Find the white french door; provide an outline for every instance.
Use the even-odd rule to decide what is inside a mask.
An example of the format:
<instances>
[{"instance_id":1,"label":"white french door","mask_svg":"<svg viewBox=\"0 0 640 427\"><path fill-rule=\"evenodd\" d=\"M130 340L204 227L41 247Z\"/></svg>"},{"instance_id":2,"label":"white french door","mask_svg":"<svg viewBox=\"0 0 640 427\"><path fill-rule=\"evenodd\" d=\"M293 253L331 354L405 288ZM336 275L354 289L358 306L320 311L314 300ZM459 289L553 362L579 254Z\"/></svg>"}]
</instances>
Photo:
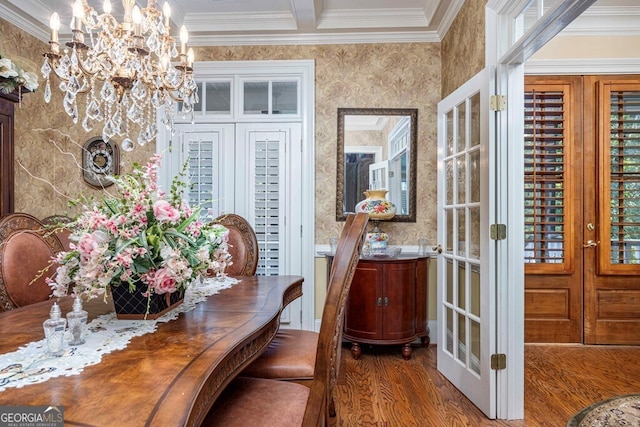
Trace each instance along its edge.
<instances>
[{"instance_id":1,"label":"white french door","mask_svg":"<svg viewBox=\"0 0 640 427\"><path fill-rule=\"evenodd\" d=\"M438 238L442 251L438 258L437 302L438 310L438 350L437 369L490 418L496 418L496 371L492 370L491 359L496 347L495 324L495 250L489 237L491 206L495 205L491 188L493 164L489 134L489 70L485 69L438 104Z\"/></svg>"}]
</instances>

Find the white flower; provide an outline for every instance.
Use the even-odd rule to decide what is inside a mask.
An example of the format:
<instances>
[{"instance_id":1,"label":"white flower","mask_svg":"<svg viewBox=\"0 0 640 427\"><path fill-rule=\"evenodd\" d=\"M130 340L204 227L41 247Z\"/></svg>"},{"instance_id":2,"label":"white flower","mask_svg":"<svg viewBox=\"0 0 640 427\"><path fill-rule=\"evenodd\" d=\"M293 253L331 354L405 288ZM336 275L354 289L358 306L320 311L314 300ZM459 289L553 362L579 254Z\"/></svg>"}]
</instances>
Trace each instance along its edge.
<instances>
[{"instance_id":1,"label":"white flower","mask_svg":"<svg viewBox=\"0 0 640 427\"><path fill-rule=\"evenodd\" d=\"M0 77L9 78L16 77L18 76L18 72L15 67L11 60L7 58L0 58Z\"/></svg>"},{"instance_id":2,"label":"white flower","mask_svg":"<svg viewBox=\"0 0 640 427\"><path fill-rule=\"evenodd\" d=\"M27 90L31 91L35 91L38 87L38 80L36 74L35 74L31 72L21 72L20 76L24 82L24 86Z\"/></svg>"}]
</instances>

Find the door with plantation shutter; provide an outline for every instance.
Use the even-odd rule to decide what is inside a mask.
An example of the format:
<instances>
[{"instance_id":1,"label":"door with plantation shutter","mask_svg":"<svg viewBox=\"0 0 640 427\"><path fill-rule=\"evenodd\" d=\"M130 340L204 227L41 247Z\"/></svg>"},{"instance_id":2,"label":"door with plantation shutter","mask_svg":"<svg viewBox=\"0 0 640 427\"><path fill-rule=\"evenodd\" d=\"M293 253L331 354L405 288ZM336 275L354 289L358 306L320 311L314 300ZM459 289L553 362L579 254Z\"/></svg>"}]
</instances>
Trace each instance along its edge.
<instances>
[{"instance_id":1,"label":"door with plantation shutter","mask_svg":"<svg viewBox=\"0 0 640 427\"><path fill-rule=\"evenodd\" d=\"M259 260L256 275L301 274L302 264L302 253L301 192L302 173L301 126L297 123L254 123L236 125L236 172L235 213L244 216L254 227L259 245ZM301 301L298 299L289 304L283 313L281 323L294 327L300 328Z\"/></svg>"},{"instance_id":2,"label":"door with plantation shutter","mask_svg":"<svg viewBox=\"0 0 640 427\"><path fill-rule=\"evenodd\" d=\"M576 114L580 104L580 77L557 79L549 78L527 78L525 88L525 124L524 128L525 168L525 342L582 342L582 264L581 237L576 228L580 228L582 223L582 212L580 200L582 193L582 167L580 121Z\"/></svg>"},{"instance_id":3,"label":"door with plantation shutter","mask_svg":"<svg viewBox=\"0 0 640 427\"><path fill-rule=\"evenodd\" d=\"M297 123L239 123L235 124L176 124L176 134L181 150L181 165L188 159L188 166L185 172L188 185L187 193L190 205L200 205L211 212L214 217L224 213L235 213L246 218L254 228L259 243L259 259L256 275L302 274L302 228L301 195L302 175L301 125ZM301 328L301 299L296 299L284 310L281 323L294 328ZM170 172L174 175L179 172L174 170Z\"/></svg>"},{"instance_id":4,"label":"door with plantation shutter","mask_svg":"<svg viewBox=\"0 0 640 427\"><path fill-rule=\"evenodd\" d=\"M585 344L640 344L640 81L637 76L626 81L616 76L585 77L585 90L595 91L592 96L598 106L595 110L596 137L595 157L592 161L596 168L594 189L596 197L595 228L587 233L586 241L595 244L585 249L585 262L591 267L585 271L584 301L585 305Z\"/></svg>"},{"instance_id":5,"label":"door with plantation shutter","mask_svg":"<svg viewBox=\"0 0 640 427\"><path fill-rule=\"evenodd\" d=\"M525 336L526 342L580 342L588 344L640 344L640 81L637 76L558 76L554 77L527 77L525 88Z\"/></svg>"}]
</instances>

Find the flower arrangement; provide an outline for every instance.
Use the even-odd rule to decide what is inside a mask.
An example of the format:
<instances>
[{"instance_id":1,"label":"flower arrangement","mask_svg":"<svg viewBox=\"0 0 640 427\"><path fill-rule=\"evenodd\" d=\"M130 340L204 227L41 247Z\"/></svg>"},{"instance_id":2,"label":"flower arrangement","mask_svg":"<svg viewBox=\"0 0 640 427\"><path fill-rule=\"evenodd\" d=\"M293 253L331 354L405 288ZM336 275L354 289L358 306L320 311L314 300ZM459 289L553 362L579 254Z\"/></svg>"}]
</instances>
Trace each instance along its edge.
<instances>
[{"instance_id":1,"label":"flower arrangement","mask_svg":"<svg viewBox=\"0 0 640 427\"><path fill-rule=\"evenodd\" d=\"M65 226L71 230L71 250L59 253L56 259L58 266L53 278L48 280L55 297L65 296L72 285L74 293L90 299L102 295L106 301L109 287L128 285L129 291L133 291L139 286L144 286L145 295L182 292L201 274L224 276L224 269L232 262L228 249L228 230L220 224L205 224L200 218L200 208L192 209L181 199L185 184L181 181L187 164L174 180L168 197L157 187L157 172L160 156L156 155L143 167L136 164L131 174L112 177L118 191L118 197L104 197L101 203L85 203L84 210L78 218Z\"/></svg>"},{"instance_id":2,"label":"flower arrangement","mask_svg":"<svg viewBox=\"0 0 640 427\"><path fill-rule=\"evenodd\" d=\"M34 73L25 71L10 59L0 55L0 92L6 94L11 93L17 89L24 87L27 91L35 91L38 87L38 82L37 75Z\"/></svg>"}]
</instances>

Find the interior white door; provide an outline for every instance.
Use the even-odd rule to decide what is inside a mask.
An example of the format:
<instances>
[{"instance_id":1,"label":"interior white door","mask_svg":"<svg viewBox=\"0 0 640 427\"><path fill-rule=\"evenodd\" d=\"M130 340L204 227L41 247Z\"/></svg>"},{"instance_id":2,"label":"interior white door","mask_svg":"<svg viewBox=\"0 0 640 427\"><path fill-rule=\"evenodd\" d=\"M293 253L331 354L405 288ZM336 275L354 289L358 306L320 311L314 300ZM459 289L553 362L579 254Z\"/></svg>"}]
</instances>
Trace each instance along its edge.
<instances>
[{"instance_id":1,"label":"interior white door","mask_svg":"<svg viewBox=\"0 0 640 427\"><path fill-rule=\"evenodd\" d=\"M179 143L179 150L173 145L166 167L172 176L178 175L181 165L188 160L187 176L188 186L187 196L190 204L203 206L214 217L224 213L235 213L247 219L255 229L259 244L259 261L256 274L263 275L294 274L303 276L302 245L302 170L301 125L297 123L244 123L240 124L176 124L176 139ZM302 328L302 307L313 306L302 302L313 295L313 281L308 281L303 289L303 297L291 302L283 312L281 324L293 328Z\"/></svg>"},{"instance_id":2,"label":"interior white door","mask_svg":"<svg viewBox=\"0 0 640 427\"><path fill-rule=\"evenodd\" d=\"M236 125L236 178L235 213L244 216L254 227L259 244L259 259L257 275L295 274L302 275L302 240L301 236L302 224L302 173L301 126L297 123L252 123ZM293 328L301 328L301 299L297 299L288 305L283 312L281 323Z\"/></svg>"},{"instance_id":3,"label":"interior white door","mask_svg":"<svg viewBox=\"0 0 640 427\"><path fill-rule=\"evenodd\" d=\"M438 370L490 418L496 418L496 371L491 369L491 358L495 348L495 295L493 262L496 253L489 240L491 195L490 183L492 164L489 136L489 72L486 68L438 104L438 240L443 248L438 260L437 300L438 310Z\"/></svg>"}]
</instances>

